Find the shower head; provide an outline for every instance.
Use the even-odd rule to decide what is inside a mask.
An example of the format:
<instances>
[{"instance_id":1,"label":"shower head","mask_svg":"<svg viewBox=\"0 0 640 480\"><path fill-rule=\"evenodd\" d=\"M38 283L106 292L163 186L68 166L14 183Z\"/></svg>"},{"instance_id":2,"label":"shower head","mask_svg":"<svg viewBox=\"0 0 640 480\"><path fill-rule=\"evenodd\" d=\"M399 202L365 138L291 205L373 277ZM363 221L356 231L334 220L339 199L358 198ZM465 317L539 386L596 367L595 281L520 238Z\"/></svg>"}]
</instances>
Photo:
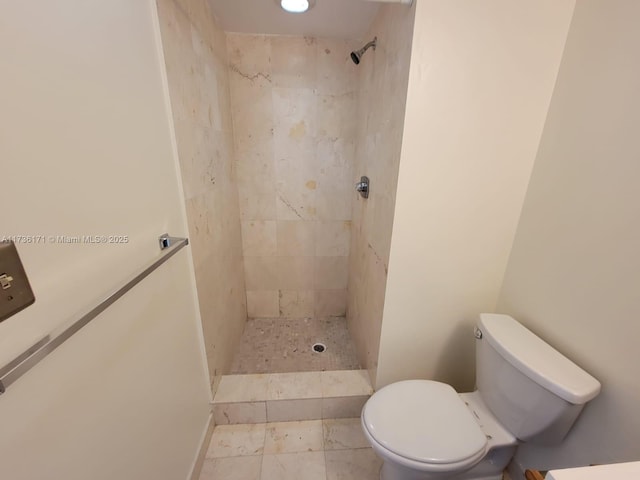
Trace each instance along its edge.
<instances>
[{"instance_id":1,"label":"shower head","mask_svg":"<svg viewBox=\"0 0 640 480\"><path fill-rule=\"evenodd\" d=\"M360 49L356 51L351 52L351 58L353 62L357 65L360 63L361 58L368 49L371 48L375 51L377 43L377 37L375 37L375 38Z\"/></svg>"}]
</instances>

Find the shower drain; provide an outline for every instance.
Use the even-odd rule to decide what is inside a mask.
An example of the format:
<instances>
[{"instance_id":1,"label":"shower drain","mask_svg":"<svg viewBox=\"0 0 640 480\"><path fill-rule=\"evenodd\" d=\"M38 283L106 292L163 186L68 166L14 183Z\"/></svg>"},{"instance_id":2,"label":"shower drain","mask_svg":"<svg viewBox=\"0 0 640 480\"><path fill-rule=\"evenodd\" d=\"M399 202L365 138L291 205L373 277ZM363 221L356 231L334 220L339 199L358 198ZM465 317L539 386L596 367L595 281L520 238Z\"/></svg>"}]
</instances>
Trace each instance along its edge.
<instances>
[{"instance_id":1,"label":"shower drain","mask_svg":"<svg viewBox=\"0 0 640 480\"><path fill-rule=\"evenodd\" d=\"M313 352L317 353L321 353L325 352L327 346L322 343L315 343L312 347Z\"/></svg>"}]
</instances>

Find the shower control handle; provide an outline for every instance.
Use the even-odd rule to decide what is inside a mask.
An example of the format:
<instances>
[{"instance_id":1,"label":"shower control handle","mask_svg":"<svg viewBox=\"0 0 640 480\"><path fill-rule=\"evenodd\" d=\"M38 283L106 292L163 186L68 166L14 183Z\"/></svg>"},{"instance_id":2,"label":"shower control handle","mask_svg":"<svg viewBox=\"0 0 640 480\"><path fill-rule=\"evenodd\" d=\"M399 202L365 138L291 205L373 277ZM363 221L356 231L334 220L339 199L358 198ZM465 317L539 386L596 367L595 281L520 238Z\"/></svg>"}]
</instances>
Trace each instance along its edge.
<instances>
[{"instance_id":1,"label":"shower control handle","mask_svg":"<svg viewBox=\"0 0 640 480\"><path fill-rule=\"evenodd\" d=\"M356 185L356 191L359 192L362 197L366 199L369 195L369 190L370 182L368 177L364 176L362 176L360 181Z\"/></svg>"}]
</instances>

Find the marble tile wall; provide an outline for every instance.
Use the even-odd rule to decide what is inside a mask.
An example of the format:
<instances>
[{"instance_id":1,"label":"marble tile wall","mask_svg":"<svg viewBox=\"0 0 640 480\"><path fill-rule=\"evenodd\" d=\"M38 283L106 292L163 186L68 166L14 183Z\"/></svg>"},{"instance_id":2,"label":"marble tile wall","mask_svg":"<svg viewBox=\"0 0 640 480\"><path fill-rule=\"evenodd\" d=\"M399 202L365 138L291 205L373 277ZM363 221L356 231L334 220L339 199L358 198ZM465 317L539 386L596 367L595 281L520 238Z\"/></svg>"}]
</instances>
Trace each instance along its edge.
<instances>
[{"instance_id":1,"label":"marble tile wall","mask_svg":"<svg viewBox=\"0 0 640 480\"><path fill-rule=\"evenodd\" d=\"M347 303L347 274L351 235L351 205L353 198L355 140L356 136L356 68L348 58L354 42L303 37L228 34L227 38L240 208L248 313L248 317L283 317L340 316L345 314Z\"/></svg>"},{"instance_id":2,"label":"marble tile wall","mask_svg":"<svg viewBox=\"0 0 640 480\"><path fill-rule=\"evenodd\" d=\"M212 382L228 370L246 321L246 305L239 206L233 161L234 153L226 43L225 33L218 28L205 0L157 0L161 31L178 152L187 210L188 223L208 362Z\"/></svg>"},{"instance_id":3,"label":"marble tile wall","mask_svg":"<svg viewBox=\"0 0 640 480\"><path fill-rule=\"evenodd\" d=\"M358 352L360 364L369 370L373 380L376 376L389 257L403 130L415 9L400 5L382 5L366 38L378 37L377 49L366 53L358 67L357 110L357 143L355 165L357 176L367 175L371 182L370 197L366 200L355 196L352 219L353 223L349 269L348 326Z\"/></svg>"}]
</instances>

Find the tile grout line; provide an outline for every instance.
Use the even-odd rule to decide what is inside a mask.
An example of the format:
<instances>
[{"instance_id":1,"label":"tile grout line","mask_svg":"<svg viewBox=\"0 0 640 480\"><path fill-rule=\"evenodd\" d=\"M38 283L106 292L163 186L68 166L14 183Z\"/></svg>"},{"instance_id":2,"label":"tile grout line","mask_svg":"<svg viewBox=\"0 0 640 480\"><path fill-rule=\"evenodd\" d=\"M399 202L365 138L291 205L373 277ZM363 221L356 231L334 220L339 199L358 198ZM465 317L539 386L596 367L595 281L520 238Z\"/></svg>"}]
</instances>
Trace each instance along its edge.
<instances>
[{"instance_id":1,"label":"tile grout line","mask_svg":"<svg viewBox=\"0 0 640 480\"><path fill-rule=\"evenodd\" d=\"M262 455L260 464L260 471L259 480L262 480L264 467L265 455L266 445L267 429L268 421L266 421L265 424L265 429L263 441ZM265 420L269 420L266 417L266 410L265 413ZM266 408L266 401L265 403L265 410Z\"/></svg>"},{"instance_id":2,"label":"tile grout line","mask_svg":"<svg viewBox=\"0 0 640 480\"><path fill-rule=\"evenodd\" d=\"M328 471L327 452L325 442L325 421L324 417L321 421L322 435L322 444L323 454L325 466L325 480L328 480Z\"/></svg>"}]
</instances>

